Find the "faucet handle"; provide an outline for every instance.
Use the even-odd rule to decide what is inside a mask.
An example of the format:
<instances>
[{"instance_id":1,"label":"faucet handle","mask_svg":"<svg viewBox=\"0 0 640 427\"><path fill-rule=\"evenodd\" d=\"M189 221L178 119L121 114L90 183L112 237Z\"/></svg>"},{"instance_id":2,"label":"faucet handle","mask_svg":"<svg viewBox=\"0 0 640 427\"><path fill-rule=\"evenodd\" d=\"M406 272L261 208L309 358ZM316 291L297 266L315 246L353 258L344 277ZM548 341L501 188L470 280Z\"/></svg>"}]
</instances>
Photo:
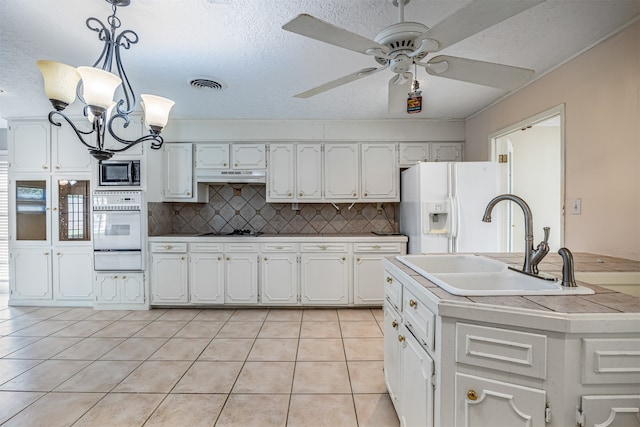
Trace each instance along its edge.
<instances>
[{"instance_id":1,"label":"faucet handle","mask_svg":"<svg viewBox=\"0 0 640 427\"><path fill-rule=\"evenodd\" d=\"M543 227L544 235L543 241L545 244L549 242L548 241L550 233L550 227Z\"/></svg>"}]
</instances>

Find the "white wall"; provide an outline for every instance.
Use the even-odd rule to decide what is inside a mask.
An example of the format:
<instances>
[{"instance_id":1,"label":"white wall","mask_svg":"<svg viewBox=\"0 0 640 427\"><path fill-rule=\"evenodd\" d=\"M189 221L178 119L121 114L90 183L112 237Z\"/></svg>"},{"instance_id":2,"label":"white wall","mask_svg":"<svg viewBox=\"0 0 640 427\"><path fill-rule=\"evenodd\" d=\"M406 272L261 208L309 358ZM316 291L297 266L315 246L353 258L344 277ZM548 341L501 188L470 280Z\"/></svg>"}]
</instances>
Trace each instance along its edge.
<instances>
[{"instance_id":1,"label":"white wall","mask_svg":"<svg viewBox=\"0 0 640 427\"><path fill-rule=\"evenodd\" d=\"M588 252L640 260L640 22L636 22L625 29L484 111L467 120L465 152L466 160L488 160L488 138L490 134L557 105L565 104L565 206L574 198L582 198L582 215L565 215L565 246L575 252Z\"/></svg>"}]
</instances>

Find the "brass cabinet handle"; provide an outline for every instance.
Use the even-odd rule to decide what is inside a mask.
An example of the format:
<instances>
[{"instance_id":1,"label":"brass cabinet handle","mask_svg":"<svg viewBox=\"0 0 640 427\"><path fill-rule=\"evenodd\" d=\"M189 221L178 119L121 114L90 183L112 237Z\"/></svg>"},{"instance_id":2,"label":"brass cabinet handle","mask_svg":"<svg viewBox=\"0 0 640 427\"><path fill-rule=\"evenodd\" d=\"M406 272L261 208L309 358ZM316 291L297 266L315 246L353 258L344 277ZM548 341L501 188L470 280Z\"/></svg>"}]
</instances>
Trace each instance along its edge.
<instances>
[{"instance_id":1,"label":"brass cabinet handle","mask_svg":"<svg viewBox=\"0 0 640 427\"><path fill-rule=\"evenodd\" d=\"M405 339L405 337L401 335L398 335L398 340L399 342L403 342Z\"/></svg>"},{"instance_id":2,"label":"brass cabinet handle","mask_svg":"<svg viewBox=\"0 0 640 427\"><path fill-rule=\"evenodd\" d=\"M303 193L301 191L298 196L301 197L303 197Z\"/></svg>"},{"instance_id":3,"label":"brass cabinet handle","mask_svg":"<svg viewBox=\"0 0 640 427\"><path fill-rule=\"evenodd\" d=\"M185 259L184 255L183 257L180 258L181 261L184 261Z\"/></svg>"},{"instance_id":4,"label":"brass cabinet handle","mask_svg":"<svg viewBox=\"0 0 640 427\"><path fill-rule=\"evenodd\" d=\"M356 262L359 262L357 263L361 262L361 258L357 257L359 258L356 258Z\"/></svg>"},{"instance_id":5,"label":"brass cabinet handle","mask_svg":"<svg viewBox=\"0 0 640 427\"><path fill-rule=\"evenodd\" d=\"M172 249L174 247L171 245L165 245L164 248L168 250Z\"/></svg>"},{"instance_id":6,"label":"brass cabinet handle","mask_svg":"<svg viewBox=\"0 0 640 427\"><path fill-rule=\"evenodd\" d=\"M118 278L117 274L115 277L114 275L112 279L117 280L115 279L119 279Z\"/></svg>"},{"instance_id":7,"label":"brass cabinet handle","mask_svg":"<svg viewBox=\"0 0 640 427\"><path fill-rule=\"evenodd\" d=\"M325 250L329 247L326 245L319 245L319 247L321 250Z\"/></svg>"},{"instance_id":8,"label":"brass cabinet handle","mask_svg":"<svg viewBox=\"0 0 640 427\"><path fill-rule=\"evenodd\" d=\"M236 163L234 163L234 167L238 167L238 164Z\"/></svg>"},{"instance_id":9,"label":"brass cabinet handle","mask_svg":"<svg viewBox=\"0 0 640 427\"><path fill-rule=\"evenodd\" d=\"M230 257L227 257L226 260L229 261L230 261Z\"/></svg>"},{"instance_id":10,"label":"brass cabinet handle","mask_svg":"<svg viewBox=\"0 0 640 427\"><path fill-rule=\"evenodd\" d=\"M368 195L368 194L366 191L364 194L364 197L367 197Z\"/></svg>"},{"instance_id":11,"label":"brass cabinet handle","mask_svg":"<svg viewBox=\"0 0 640 427\"><path fill-rule=\"evenodd\" d=\"M219 256L217 259L219 261L223 260L221 259L223 258Z\"/></svg>"},{"instance_id":12,"label":"brass cabinet handle","mask_svg":"<svg viewBox=\"0 0 640 427\"><path fill-rule=\"evenodd\" d=\"M393 282L393 279L391 277L387 277L386 280L388 284L389 282L389 284Z\"/></svg>"},{"instance_id":13,"label":"brass cabinet handle","mask_svg":"<svg viewBox=\"0 0 640 427\"><path fill-rule=\"evenodd\" d=\"M414 300L410 300L409 302L409 306L411 307L415 307L417 306L417 302Z\"/></svg>"},{"instance_id":14,"label":"brass cabinet handle","mask_svg":"<svg viewBox=\"0 0 640 427\"><path fill-rule=\"evenodd\" d=\"M287 195L288 197L292 197L292 193L290 191Z\"/></svg>"},{"instance_id":15,"label":"brass cabinet handle","mask_svg":"<svg viewBox=\"0 0 640 427\"><path fill-rule=\"evenodd\" d=\"M342 257L341 261L342 259L342 261L346 261L346 257Z\"/></svg>"},{"instance_id":16,"label":"brass cabinet handle","mask_svg":"<svg viewBox=\"0 0 640 427\"><path fill-rule=\"evenodd\" d=\"M381 247L380 245L374 245L373 248L374 250L378 250L382 248Z\"/></svg>"},{"instance_id":17,"label":"brass cabinet handle","mask_svg":"<svg viewBox=\"0 0 640 427\"><path fill-rule=\"evenodd\" d=\"M223 166L226 167L227 165L227 163L223 163Z\"/></svg>"},{"instance_id":18,"label":"brass cabinet handle","mask_svg":"<svg viewBox=\"0 0 640 427\"><path fill-rule=\"evenodd\" d=\"M191 192L186 192L187 197L188 196L191 196Z\"/></svg>"},{"instance_id":19,"label":"brass cabinet handle","mask_svg":"<svg viewBox=\"0 0 640 427\"><path fill-rule=\"evenodd\" d=\"M471 389L467 391L467 399L473 401L477 400L478 396L475 390Z\"/></svg>"},{"instance_id":20,"label":"brass cabinet handle","mask_svg":"<svg viewBox=\"0 0 640 427\"><path fill-rule=\"evenodd\" d=\"M353 197L357 197L357 193L354 192L352 195Z\"/></svg>"},{"instance_id":21,"label":"brass cabinet handle","mask_svg":"<svg viewBox=\"0 0 640 427\"><path fill-rule=\"evenodd\" d=\"M391 324L393 328L397 328L398 324L398 322L394 320Z\"/></svg>"},{"instance_id":22,"label":"brass cabinet handle","mask_svg":"<svg viewBox=\"0 0 640 427\"><path fill-rule=\"evenodd\" d=\"M46 165L42 165L42 169L46 169L44 170L48 169L48 165L44 164Z\"/></svg>"},{"instance_id":23,"label":"brass cabinet handle","mask_svg":"<svg viewBox=\"0 0 640 427\"><path fill-rule=\"evenodd\" d=\"M122 278L123 280L127 278L126 276L122 276Z\"/></svg>"},{"instance_id":24,"label":"brass cabinet handle","mask_svg":"<svg viewBox=\"0 0 640 427\"><path fill-rule=\"evenodd\" d=\"M264 260L265 262L269 260L268 259L267 257L264 257Z\"/></svg>"},{"instance_id":25,"label":"brass cabinet handle","mask_svg":"<svg viewBox=\"0 0 640 427\"><path fill-rule=\"evenodd\" d=\"M56 253L57 256L61 256L61 253L59 252Z\"/></svg>"},{"instance_id":26,"label":"brass cabinet handle","mask_svg":"<svg viewBox=\"0 0 640 427\"><path fill-rule=\"evenodd\" d=\"M56 169L60 169L61 168L60 165L56 165L55 168Z\"/></svg>"}]
</instances>

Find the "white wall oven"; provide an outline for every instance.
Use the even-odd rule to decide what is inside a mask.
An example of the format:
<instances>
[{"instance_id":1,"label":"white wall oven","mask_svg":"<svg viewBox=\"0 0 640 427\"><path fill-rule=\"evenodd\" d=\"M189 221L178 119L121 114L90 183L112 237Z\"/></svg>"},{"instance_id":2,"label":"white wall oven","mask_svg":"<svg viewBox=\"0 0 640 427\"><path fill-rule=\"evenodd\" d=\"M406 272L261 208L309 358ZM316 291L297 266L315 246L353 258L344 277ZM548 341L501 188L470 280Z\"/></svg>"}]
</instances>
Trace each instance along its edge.
<instances>
[{"instance_id":1,"label":"white wall oven","mask_svg":"<svg viewBox=\"0 0 640 427\"><path fill-rule=\"evenodd\" d=\"M94 267L96 271L143 271L142 230L142 196L140 191L93 191L93 229Z\"/></svg>"}]
</instances>

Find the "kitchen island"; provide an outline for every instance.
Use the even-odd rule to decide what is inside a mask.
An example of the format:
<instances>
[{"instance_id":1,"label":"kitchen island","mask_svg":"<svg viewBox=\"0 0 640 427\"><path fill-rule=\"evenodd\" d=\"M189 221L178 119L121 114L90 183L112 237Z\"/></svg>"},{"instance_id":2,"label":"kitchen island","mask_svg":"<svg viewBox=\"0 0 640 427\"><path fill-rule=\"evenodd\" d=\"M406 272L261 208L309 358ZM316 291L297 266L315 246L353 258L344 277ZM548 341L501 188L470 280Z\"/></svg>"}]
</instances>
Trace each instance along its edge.
<instances>
[{"instance_id":1,"label":"kitchen island","mask_svg":"<svg viewBox=\"0 0 640 427\"><path fill-rule=\"evenodd\" d=\"M636 425L640 420L640 299L601 287L580 283L595 290L594 294L577 296L481 296L463 297L450 294L391 256L383 261L385 268L385 380L394 405L403 425L463 426L468 425L519 425L542 426L593 425L610 421L620 423L610 425ZM573 254L577 271L640 271L640 262L588 254ZM540 271L559 274L563 266L559 255L551 254L540 265ZM520 268L522 254L482 254Z\"/></svg>"}]
</instances>

